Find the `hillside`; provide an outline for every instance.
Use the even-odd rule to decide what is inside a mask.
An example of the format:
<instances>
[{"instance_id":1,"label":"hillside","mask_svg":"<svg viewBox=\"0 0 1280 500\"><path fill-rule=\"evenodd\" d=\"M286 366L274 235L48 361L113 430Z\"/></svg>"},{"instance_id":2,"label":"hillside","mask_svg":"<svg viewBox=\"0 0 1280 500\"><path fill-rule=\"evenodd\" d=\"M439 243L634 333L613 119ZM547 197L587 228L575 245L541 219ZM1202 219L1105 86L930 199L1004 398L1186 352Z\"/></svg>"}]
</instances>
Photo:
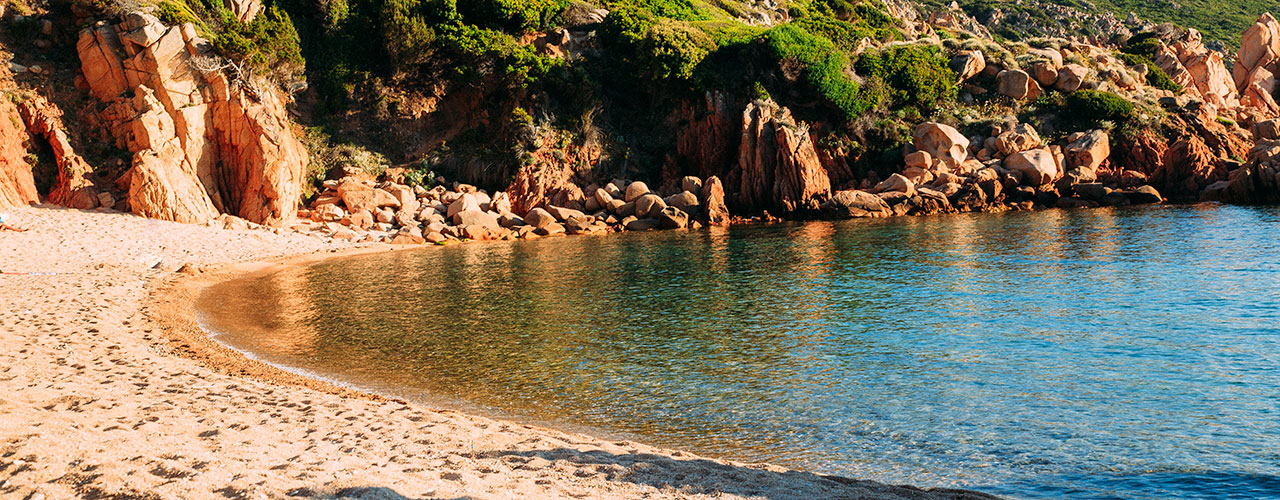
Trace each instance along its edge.
<instances>
[{"instance_id":1,"label":"hillside","mask_svg":"<svg viewBox=\"0 0 1280 500\"><path fill-rule=\"evenodd\" d=\"M1200 30L1207 41L1213 41L1233 50L1239 47L1241 34L1254 22L1260 13L1280 10L1280 2L1273 0L1241 0L1228 2L1211 0L1182 0L1174 2L1153 2L1146 0L1044 0L1044 2L1072 9L1087 14L1105 15L1110 14L1123 21L1131 12L1144 20L1156 23L1169 23ZM993 10L998 9L1007 15L1021 13L1048 25L1071 24L1069 19L1047 13L1038 0L957 0L963 10L980 19L986 19ZM926 0L921 2L933 8L942 8L951 2L940 0ZM1071 27L1086 34L1093 29L1085 23ZM1004 32L1004 36L1035 35L1027 32Z\"/></svg>"},{"instance_id":2,"label":"hillside","mask_svg":"<svg viewBox=\"0 0 1280 500\"><path fill-rule=\"evenodd\" d=\"M789 2L709 0L582 1L578 0L161 0L154 2L8 0L0 41L12 58L14 118L42 140L11 148L16 179L29 169L36 187L14 191L26 200L33 193L79 209L107 206L153 217L198 222L226 213L281 227L293 222L301 205L304 217L407 228L450 213L432 215L406 193L452 200L476 190L504 194L502 207L519 215L543 206L582 211L613 230L676 201L700 208L699 186L712 185L718 211L748 218L882 215L1149 202L1164 199L1253 199L1253 187L1223 193L1231 172L1267 165L1250 147L1269 139L1263 126L1280 116L1276 95L1280 47L1261 34L1280 31L1280 24L1267 14L1258 20L1240 58L1221 53L1189 31L1026 0L1015 9L977 16L895 0L794 0ZM661 199L642 213L618 205L609 187ZM382 192L422 212L395 214Z\"/></svg>"}]
</instances>

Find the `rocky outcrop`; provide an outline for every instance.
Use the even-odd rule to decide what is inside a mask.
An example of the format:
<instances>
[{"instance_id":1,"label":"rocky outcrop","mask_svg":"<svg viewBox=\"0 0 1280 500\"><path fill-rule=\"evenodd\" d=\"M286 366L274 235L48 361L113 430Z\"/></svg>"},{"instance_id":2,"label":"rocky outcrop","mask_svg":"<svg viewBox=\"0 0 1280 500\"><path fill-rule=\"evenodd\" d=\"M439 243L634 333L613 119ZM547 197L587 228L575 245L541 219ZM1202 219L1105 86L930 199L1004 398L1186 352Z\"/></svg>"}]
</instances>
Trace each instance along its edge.
<instances>
[{"instance_id":1,"label":"rocky outcrop","mask_svg":"<svg viewBox=\"0 0 1280 500\"><path fill-rule=\"evenodd\" d=\"M62 111L41 96L37 95L19 103L18 108L29 133L41 137L50 144L58 170L58 174L48 196L48 202L78 209L92 209L99 206L98 191L88 177L92 169L74 150L61 120Z\"/></svg>"},{"instance_id":2,"label":"rocky outcrop","mask_svg":"<svg viewBox=\"0 0 1280 500\"><path fill-rule=\"evenodd\" d=\"M739 147L738 169L742 173L735 205L747 210L761 210L776 209L787 213L817 210L831 190L830 179L817 154L807 126L795 122L788 109L768 100L752 102L744 111L742 137Z\"/></svg>"},{"instance_id":3,"label":"rocky outcrop","mask_svg":"<svg viewBox=\"0 0 1280 500\"><path fill-rule=\"evenodd\" d=\"M1154 62L1177 83L1184 86L1189 94L1199 97L1209 104L1220 110L1235 109L1240 103L1239 93L1232 79L1232 73L1227 70L1221 53L1210 50L1204 46L1200 32L1190 28L1183 37L1170 47L1162 47L1154 58Z\"/></svg>"},{"instance_id":4,"label":"rocky outcrop","mask_svg":"<svg viewBox=\"0 0 1280 500\"><path fill-rule=\"evenodd\" d=\"M223 0L224 4L238 20L246 24L252 21L261 12L263 8L261 0Z\"/></svg>"},{"instance_id":5,"label":"rocky outcrop","mask_svg":"<svg viewBox=\"0 0 1280 500\"><path fill-rule=\"evenodd\" d=\"M307 159L305 148L294 136L283 103L273 90L258 87L228 75L191 24L169 27L150 15L136 12L127 14L121 24L98 23L81 31L77 47L83 73L91 93L103 103L99 115L105 126L114 132L117 144L135 155L127 179L130 210L140 215L184 222L203 222L223 211L253 222L275 226L289 225L295 215ZM232 3L237 16L252 17L261 6L256 2Z\"/></svg>"},{"instance_id":6,"label":"rocky outcrop","mask_svg":"<svg viewBox=\"0 0 1280 500\"><path fill-rule=\"evenodd\" d=\"M27 153L24 144L27 137L16 107L6 98L0 101L0 209L14 206L40 202L32 174L31 167L26 160Z\"/></svg>"},{"instance_id":7,"label":"rocky outcrop","mask_svg":"<svg viewBox=\"0 0 1280 500\"><path fill-rule=\"evenodd\" d=\"M1240 49L1231 74L1235 88L1239 91L1241 103L1263 118L1272 118L1280 116L1280 106L1274 98L1277 87L1276 75L1280 70L1280 23L1269 13L1265 13L1244 33Z\"/></svg>"},{"instance_id":8,"label":"rocky outcrop","mask_svg":"<svg viewBox=\"0 0 1280 500\"><path fill-rule=\"evenodd\" d=\"M548 205L581 209L585 208L586 195L580 187L573 181L574 173L568 166L551 164L534 164L523 166L518 169L514 180L506 192L511 199L513 211L518 214L524 214L535 208Z\"/></svg>"}]
</instances>

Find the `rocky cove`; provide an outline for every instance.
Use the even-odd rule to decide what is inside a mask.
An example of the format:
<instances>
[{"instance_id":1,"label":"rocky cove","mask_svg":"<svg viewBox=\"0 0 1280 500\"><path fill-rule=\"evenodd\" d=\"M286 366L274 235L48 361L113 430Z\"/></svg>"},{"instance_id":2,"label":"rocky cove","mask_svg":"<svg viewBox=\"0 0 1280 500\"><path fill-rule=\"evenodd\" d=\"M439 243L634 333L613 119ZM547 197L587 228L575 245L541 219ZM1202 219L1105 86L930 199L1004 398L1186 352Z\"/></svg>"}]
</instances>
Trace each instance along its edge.
<instances>
[{"instance_id":1,"label":"rocky cove","mask_svg":"<svg viewBox=\"0 0 1280 500\"><path fill-rule=\"evenodd\" d=\"M674 115L675 144L652 189L644 182L612 179L550 159L518 168L509 186L492 194L440 178L406 184L404 167L373 175L350 167L331 170L318 193L304 198L303 174L309 162L277 92L218 62L192 25L168 26L149 14L134 12L80 30L75 46L81 66L74 70L76 86L90 95L84 122L68 129L59 107L37 91L0 103L0 132L5 170L0 190L7 205L44 201L78 209L108 208L171 221L203 223L225 214L252 223L349 239L414 243L712 225L777 218L837 218L1061 207L1071 208L1204 200L1251 204L1274 202L1278 195L1273 156L1280 152L1280 109L1271 97L1280 25L1266 14L1247 32L1231 76L1219 53L1206 50L1192 29L1174 46L1162 46L1155 62L1186 89L1180 96L1142 85L1143 66L1135 70L1097 46L1074 42L1057 50L1030 49L1041 60L1026 69L1006 68L975 50L965 50L951 61L967 96L994 91L1013 100L1034 100L1048 88L1067 94L1086 89L1109 90L1155 100L1167 111L1164 136L1151 131L1117 137L1097 128L1061 135L1056 143L1042 139L1033 125L1017 122L993 125L982 134L967 137L951 125L929 121L916 126L898 166L882 179L876 169L856 176L846 164L844 147L820 144L814 127L770 99L750 101L737 113L734 98L709 92L702 102L690 102ZM71 138L95 135L132 155L128 161L92 167L77 153ZM36 193L26 151L35 143L47 144L59 169L48 193ZM971 82L987 74L997 86L988 89ZM19 79L34 72L14 62L3 73L22 68ZM1084 59L1090 66L1063 61Z\"/></svg>"},{"instance_id":2,"label":"rocky cove","mask_svg":"<svg viewBox=\"0 0 1280 500\"><path fill-rule=\"evenodd\" d=\"M1274 489L1274 456L1233 445L1261 436L1273 442L1271 357L1269 241L1232 239L1272 233L1273 205L1280 202L1280 21L1264 13L1235 40L1208 39L1194 28L1052 5L1072 23L1048 26L1025 10L976 18L959 6L910 1L283 0L7 1L0 3L0 216L5 288L19 296L0 317L1 388L0 494L101 497L537 498L987 498L947 487L974 485L1014 496L1260 497ZM703 424L672 428L689 440L659 443L717 456L785 465L747 465L389 401L279 371L217 344L192 321L194 289L287 256L304 260L357 246L380 254L278 272L223 294L251 325L249 339L314 350L372 374L411 345L425 357L400 360L410 383L487 384L470 393L489 404L551 402L548 422L590 415L602 429L649 430L666 415ZM803 383L816 373L848 375L827 385L894 389L840 394ZM325 318L349 331L322 331L305 322L313 311L344 311ZM1169 423L1157 441L1110 438L1152 434L1141 422ZM710 336L695 323L662 324L721 313ZM451 325L447 332L410 336L406 325ZM1026 378L1037 391L984 392ZM925 491L824 474L935 486ZM569 282L593 283L593 292L560 297ZM386 307L440 294L456 302ZM645 411L612 412L599 401L618 401ZM558 383L603 378L590 392ZM663 397L641 396L652 381L665 382ZM675 351L699 362L667 369ZM983 397L912 399L949 391ZM911 431L882 429L910 415ZM726 377L773 373L770 383ZM392 254L387 247L448 246ZM1202 256L1223 267L1198 274ZM960 453L962 469L938 459ZM603 238L537 238L609 233ZM183 357L207 347L209 359Z\"/></svg>"}]
</instances>

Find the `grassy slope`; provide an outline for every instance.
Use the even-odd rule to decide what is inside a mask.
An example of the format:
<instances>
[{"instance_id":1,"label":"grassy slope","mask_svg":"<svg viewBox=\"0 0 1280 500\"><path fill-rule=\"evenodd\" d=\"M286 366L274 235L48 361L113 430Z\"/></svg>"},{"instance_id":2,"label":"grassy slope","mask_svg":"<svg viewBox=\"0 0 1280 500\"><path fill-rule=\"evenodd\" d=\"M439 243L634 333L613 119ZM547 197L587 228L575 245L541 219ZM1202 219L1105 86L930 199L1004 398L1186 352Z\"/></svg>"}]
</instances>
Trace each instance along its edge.
<instances>
[{"instance_id":1,"label":"grassy slope","mask_svg":"<svg viewBox=\"0 0 1280 500\"><path fill-rule=\"evenodd\" d=\"M1265 11L1280 15L1280 0L1089 0L1042 0L1088 12L1111 12L1123 20L1132 11L1142 18L1157 23L1167 22L1198 29L1207 40L1218 40L1233 49L1239 45L1242 33ZM967 9L976 6L993 7L1000 6L1007 11L1023 9L1015 0L958 0L959 4ZM949 0L917 0L921 3L936 8L948 4Z\"/></svg>"},{"instance_id":2,"label":"grassy slope","mask_svg":"<svg viewBox=\"0 0 1280 500\"><path fill-rule=\"evenodd\" d=\"M1231 48L1239 45L1242 33L1264 12L1280 13L1280 0L1180 0L1176 2L1147 0L1095 0L1098 6L1115 12L1122 17L1129 12L1135 12L1141 17L1156 22L1169 22L1198 29L1203 33L1206 39L1215 39L1221 41Z\"/></svg>"}]
</instances>

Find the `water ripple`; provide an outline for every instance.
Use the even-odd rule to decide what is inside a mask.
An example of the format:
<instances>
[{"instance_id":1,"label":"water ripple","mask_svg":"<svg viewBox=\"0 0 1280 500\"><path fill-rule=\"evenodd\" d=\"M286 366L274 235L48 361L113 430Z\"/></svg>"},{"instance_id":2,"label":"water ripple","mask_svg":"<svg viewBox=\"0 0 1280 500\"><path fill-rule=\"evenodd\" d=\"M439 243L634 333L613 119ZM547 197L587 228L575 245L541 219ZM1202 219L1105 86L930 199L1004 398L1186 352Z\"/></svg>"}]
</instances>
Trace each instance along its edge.
<instances>
[{"instance_id":1,"label":"water ripple","mask_svg":"<svg viewBox=\"0 0 1280 500\"><path fill-rule=\"evenodd\" d=\"M226 284L209 290L200 302L222 340L279 362L434 404L627 437L738 459L769 461L816 471L920 485L962 486L1024 498L1280 498L1280 238L1280 210L1209 206L970 215L735 228L727 231L650 233L474 245L358 257Z\"/></svg>"}]
</instances>

